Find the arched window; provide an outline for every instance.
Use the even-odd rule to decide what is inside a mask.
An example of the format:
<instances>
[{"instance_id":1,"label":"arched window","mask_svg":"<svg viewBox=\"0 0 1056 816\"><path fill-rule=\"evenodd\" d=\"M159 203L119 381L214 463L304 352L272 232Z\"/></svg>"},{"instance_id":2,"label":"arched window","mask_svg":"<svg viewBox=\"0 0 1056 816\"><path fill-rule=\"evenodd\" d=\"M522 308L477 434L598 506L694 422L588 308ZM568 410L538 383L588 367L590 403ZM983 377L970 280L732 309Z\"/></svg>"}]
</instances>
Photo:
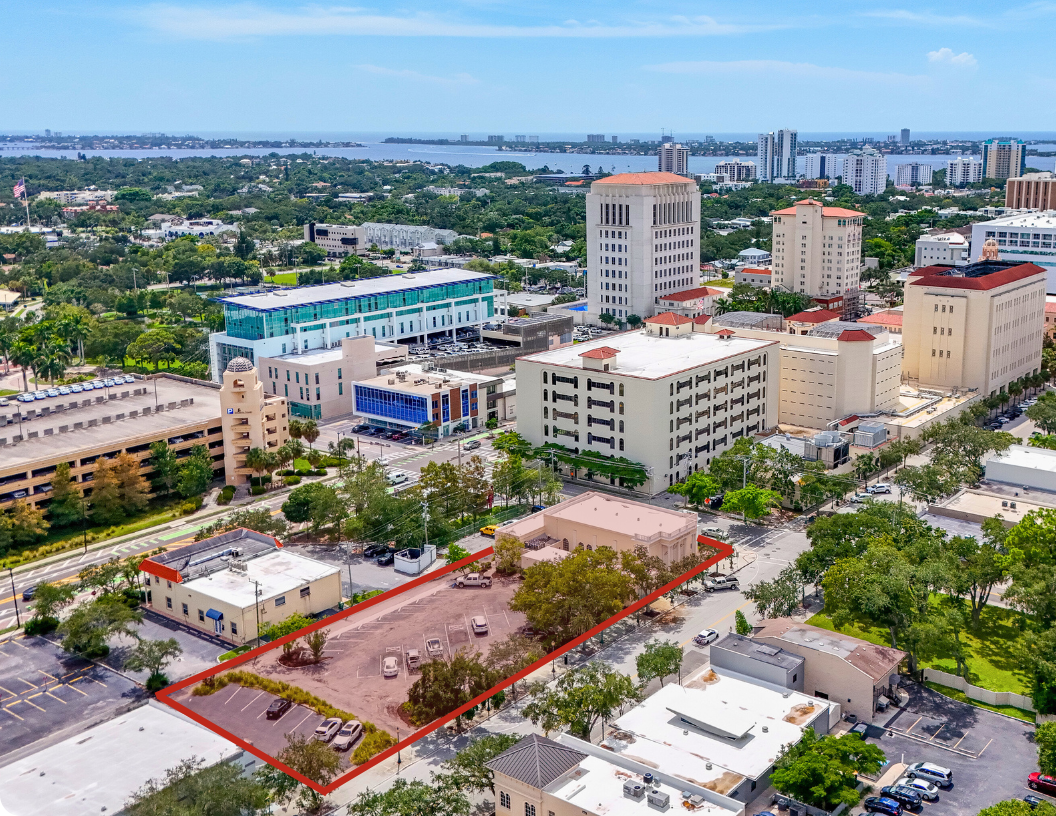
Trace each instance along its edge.
<instances>
[{"instance_id":1,"label":"arched window","mask_svg":"<svg viewBox=\"0 0 1056 816\"><path fill-rule=\"evenodd\" d=\"M549 397L548 393L548 389L544 389L544 396L543 398L544 402L548 401Z\"/></svg>"},{"instance_id":2,"label":"arched window","mask_svg":"<svg viewBox=\"0 0 1056 816\"><path fill-rule=\"evenodd\" d=\"M619 396L623 397L625 395L624 392L624 384L620 382L619 387Z\"/></svg>"},{"instance_id":3,"label":"arched window","mask_svg":"<svg viewBox=\"0 0 1056 816\"><path fill-rule=\"evenodd\" d=\"M624 413L624 403L620 401L619 406L619 412L622 416ZM622 385L621 388L622 390Z\"/></svg>"},{"instance_id":4,"label":"arched window","mask_svg":"<svg viewBox=\"0 0 1056 816\"><path fill-rule=\"evenodd\" d=\"M619 432L622 433L624 432L624 421L620 419L619 424Z\"/></svg>"},{"instance_id":5,"label":"arched window","mask_svg":"<svg viewBox=\"0 0 1056 816\"><path fill-rule=\"evenodd\" d=\"M620 451L624 451L624 440L621 438L619 441L619 449Z\"/></svg>"},{"instance_id":6,"label":"arched window","mask_svg":"<svg viewBox=\"0 0 1056 816\"><path fill-rule=\"evenodd\" d=\"M549 436L549 425L545 424L544 425L544 436Z\"/></svg>"},{"instance_id":7,"label":"arched window","mask_svg":"<svg viewBox=\"0 0 1056 816\"><path fill-rule=\"evenodd\" d=\"M669 413L672 414L674 413L674 403L670 401L669 408Z\"/></svg>"},{"instance_id":8,"label":"arched window","mask_svg":"<svg viewBox=\"0 0 1056 816\"><path fill-rule=\"evenodd\" d=\"M546 406L544 406L544 419L548 419L548 407Z\"/></svg>"},{"instance_id":9,"label":"arched window","mask_svg":"<svg viewBox=\"0 0 1056 816\"><path fill-rule=\"evenodd\" d=\"M546 384L548 383L548 375L546 371L544 371L543 374L543 383Z\"/></svg>"}]
</instances>

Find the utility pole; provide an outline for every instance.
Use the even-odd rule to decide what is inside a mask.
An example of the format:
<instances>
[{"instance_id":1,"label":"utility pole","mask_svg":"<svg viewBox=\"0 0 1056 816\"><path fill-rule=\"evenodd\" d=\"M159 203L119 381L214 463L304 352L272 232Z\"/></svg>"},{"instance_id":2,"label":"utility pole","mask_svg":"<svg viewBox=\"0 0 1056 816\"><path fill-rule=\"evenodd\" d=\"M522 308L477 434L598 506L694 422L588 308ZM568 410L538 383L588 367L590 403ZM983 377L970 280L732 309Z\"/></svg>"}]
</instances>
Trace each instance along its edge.
<instances>
[{"instance_id":1,"label":"utility pole","mask_svg":"<svg viewBox=\"0 0 1056 816\"><path fill-rule=\"evenodd\" d=\"M18 607L18 601L13 578L13 569L9 567L8 569L11 582L12 594L12 601L13 599L16 615L16 623L20 629L21 628L20 615Z\"/></svg>"},{"instance_id":2,"label":"utility pole","mask_svg":"<svg viewBox=\"0 0 1056 816\"><path fill-rule=\"evenodd\" d=\"M429 510L427 501L423 498L421 505L423 513L423 526L425 541L424 547L428 547L428 510Z\"/></svg>"},{"instance_id":3,"label":"utility pole","mask_svg":"<svg viewBox=\"0 0 1056 816\"><path fill-rule=\"evenodd\" d=\"M350 607L352 604L353 593L352 588L351 557L351 541L348 541L346 549L346 562L348 570L349 586L349 593Z\"/></svg>"},{"instance_id":4,"label":"utility pole","mask_svg":"<svg viewBox=\"0 0 1056 816\"><path fill-rule=\"evenodd\" d=\"M457 449L458 453L458 466L460 470L462 466L461 453L461 435L456 440Z\"/></svg>"},{"instance_id":5,"label":"utility pole","mask_svg":"<svg viewBox=\"0 0 1056 816\"><path fill-rule=\"evenodd\" d=\"M257 580L253 580L255 588L255 599L256 621L256 638L257 646L259 646L261 634L260 629L260 603L259 599L261 592L259 589L259 583Z\"/></svg>"}]
</instances>

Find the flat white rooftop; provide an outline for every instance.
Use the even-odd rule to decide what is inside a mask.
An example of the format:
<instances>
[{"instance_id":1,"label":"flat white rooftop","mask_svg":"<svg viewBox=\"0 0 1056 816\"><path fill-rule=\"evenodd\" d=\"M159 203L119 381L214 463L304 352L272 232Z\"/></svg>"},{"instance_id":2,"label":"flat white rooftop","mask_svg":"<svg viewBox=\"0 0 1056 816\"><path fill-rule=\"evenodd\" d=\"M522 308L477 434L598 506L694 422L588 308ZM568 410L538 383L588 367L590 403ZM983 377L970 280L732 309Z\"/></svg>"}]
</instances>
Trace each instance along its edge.
<instances>
[{"instance_id":1,"label":"flat white rooftop","mask_svg":"<svg viewBox=\"0 0 1056 816\"><path fill-rule=\"evenodd\" d=\"M736 336L726 339L702 332L696 332L678 337L661 337L642 330L612 335L587 342L522 357L518 360L535 363L568 367L590 371L584 367L581 355L594 349L606 347L618 350L619 354L614 360L615 365L607 374L648 379L659 379L704 365L717 364L724 360L778 345L778 340L760 340Z\"/></svg>"},{"instance_id":2,"label":"flat white rooftop","mask_svg":"<svg viewBox=\"0 0 1056 816\"><path fill-rule=\"evenodd\" d=\"M213 732L176 713L152 702L87 730L0 769L0 814L15 816L83 816L87 814L120 813L130 795L152 778L158 779L182 761L197 756L208 766L241 753L241 749Z\"/></svg>"},{"instance_id":3,"label":"flat white rooftop","mask_svg":"<svg viewBox=\"0 0 1056 816\"><path fill-rule=\"evenodd\" d=\"M306 365L313 365L339 362L346 358L344 350L339 346L328 348L311 349L297 352L271 356L261 354L261 359L269 359ZM396 345L374 342L374 355L381 357L391 353L394 359L406 356L406 347L402 348Z\"/></svg>"},{"instance_id":4,"label":"flat white rooftop","mask_svg":"<svg viewBox=\"0 0 1056 816\"><path fill-rule=\"evenodd\" d=\"M534 531L545 528L545 519L552 518L577 524L615 531L645 541L674 538L696 531L697 518L695 513L674 510L632 501L590 491L531 515L505 528L505 532L520 538L531 535Z\"/></svg>"},{"instance_id":5,"label":"flat white rooftop","mask_svg":"<svg viewBox=\"0 0 1056 816\"><path fill-rule=\"evenodd\" d=\"M783 745L799 742L806 724L830 707L827 702L796 692L783 693L731 677L716 674L709 670L689 686L669 684L618 719L603 744L621 756L723 794L734 789L744 778L757 779L766 773L779 756Z\"/></svg>"},{"instance_id":6,"label":"flat white rooftop","mask_svg":"<svg viewBox=\"0 0 1056 816\"><path fill-rule=\"evenodd\" d=\"M228 567L206 576L186 581L183 585L191 590L241 608L252 606L254 602L254 580L258 583L262 599L266 600L298 589L323 578L339 572L339 568L282 550L246 560L246 573L236 572Z\"/></svg>"},{"instance_id":7,"label":"flat white rooftop","mask_svg":"<svg viewBox=\"0 0 1056 816\"><path fill-rule=\"evenodd\" d=\"M1021 445L1011 445L1006 452L993 455L986 463L986 465L995 464L1025 468L1056 473L1056 451Z\"/></svg>"},{"instance_id":8,"label":"flat white rooftop","mask_svg":"<svg viewBox=\"0 0 1056 816\"><path fill-rule=\"evenodd\" d=\"M259 311L267 311L342 300L364 296L371 296L443 285L493 280L494 276L456 268L449 268L391 275L359 280L270 290L266 292L220 298L219 302Z\"/></svg>"},{"instance_id":9,"label":"flat white rooftop","mask_svg":"<svg viewBox=\"0 0 1056 816\"><path fill-rule=\"evenodd\" d=\"M973 225L988 230L994 227L1032 227L1047 228L1056 227L1056 210L1021 213L999 217L992 220Z\"/></svg>"},{"instance_id":10,"label":"flat white rooftop","mask_svg":"<svg viewBox=\"0 0 1056 816\"><path fill-rule=\"evenodd\" d=\"M624 783L631 782L643 785L646 791L658 791L669 796L670 810L679 808L701 816L730 816L731 811L707 801L697 805L683 804L680 790L655 780L645 787L640 776L598 757L588 756L571 773L548 786L547 792L584 812L601 816L634 816L658 813L658 809L650 805L646 795L635 798L624 793Z\"/></svg>"}]
</instances>

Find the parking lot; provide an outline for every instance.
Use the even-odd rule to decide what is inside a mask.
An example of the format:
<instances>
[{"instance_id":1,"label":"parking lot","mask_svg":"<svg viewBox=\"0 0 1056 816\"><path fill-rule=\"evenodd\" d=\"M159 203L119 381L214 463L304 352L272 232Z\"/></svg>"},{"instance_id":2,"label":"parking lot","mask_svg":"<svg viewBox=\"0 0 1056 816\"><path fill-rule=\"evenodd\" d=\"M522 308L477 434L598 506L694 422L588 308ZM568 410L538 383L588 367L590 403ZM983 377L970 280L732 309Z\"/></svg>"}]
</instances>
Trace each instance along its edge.
<instances>
[{"instance_id":1,"label":"parking lot","mask_svg":"<svg viewBox=\"0 0 1056 816\"><path fill-rule=\"evenodd\" d=\"M923 806L925 816L973 816L986 807L1000 801L1020 798L1029 792L1026 786L1027 775L1037 769L1036 749L1033 742L1034 725L953 700L914 683L905 686L911 697L905 708L896 711L887 723L889 730L870 728L869 739L881 747L890 762L930 762L953 769L954 784L950 789L941 791L938 800Z\"/></svg>"},{"instance_id":2,"label":"parking lot","mask_svg":"<svg viewBox=\"0 0 1056 816\"><path fill-rule=\"evenodd\" d=\"M123 706L141 699L144 694L135 684L121 676L82 659L68 656L58 646L43 638L10 638L0 642L0 755L7 754L42 739L58 738L64 730L71 727L82 729L91 721L105 718Z\"/></svg>"},{"instance_id":3,"label":"parking lot","mask_svg":"<svg viewBox=\"0 0 1056 816\"><path fill-rule=\"evenodd\" d=\"M378 612L371 610L334 623L331 627L323 665L290 668L278 662L281 651L272 651L241 668L303 688L339 708L353 713L359 719L370 722L394 735L398 727L405 735L411 729L397 712L419 673L408 670L406 651L417 648L425 661L427 640L439 639L444 657L450 657L462 649L486 652L492 643L506 638L526 623L523 614L510 611L507 606L519 583L516 579L499 580L489 588L456 588L448 576L412 591L397 606L397 601ZM208 717L201 706L216 706L210 697L192 697L190 687L175 695L176 700ZM246 715L223 727L244 739L252 739L255 717ZM396 676L384 677L383 664L388 657L396 658L398 669ZM486 622L487 632L473 632L472 618L482 616ZM287 714L283 721L292 722Z\"/></svg>"}]
</instances>

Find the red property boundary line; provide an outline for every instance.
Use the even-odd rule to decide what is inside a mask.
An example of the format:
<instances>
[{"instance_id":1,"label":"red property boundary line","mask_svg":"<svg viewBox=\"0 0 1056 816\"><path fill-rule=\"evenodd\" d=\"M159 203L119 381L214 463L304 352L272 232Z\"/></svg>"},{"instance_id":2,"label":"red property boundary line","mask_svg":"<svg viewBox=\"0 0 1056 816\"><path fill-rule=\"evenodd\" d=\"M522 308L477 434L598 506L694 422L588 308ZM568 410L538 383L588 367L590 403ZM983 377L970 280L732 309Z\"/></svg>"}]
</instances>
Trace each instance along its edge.
<instances>
[{"instance_id":1,"label":"red property boundary line","mask_svg":"<svg viewBox=\"0 0 1056 816\"><path fill-rule=\"evenodd\" d=\"M715 555L601 623L443 717L420 729L362 765L353 768L326 786L322 786L171 698L172 694L209 677L231 669L285 643L298 639L309 633L440 578L463 566L493 554L493 547L477 552L434 573L423 575L399 587L253 650L170 686L156 694L157 699L269 764L279 769L321 794L327 795L361 774L442 727L470 709L483 703L498 692L529 675L594 637L621 620L641 610L659 598L707 569L733 554L732 545L704 536L698 536L697 541L719 551Z\"/></svg>"}]
</instances>

